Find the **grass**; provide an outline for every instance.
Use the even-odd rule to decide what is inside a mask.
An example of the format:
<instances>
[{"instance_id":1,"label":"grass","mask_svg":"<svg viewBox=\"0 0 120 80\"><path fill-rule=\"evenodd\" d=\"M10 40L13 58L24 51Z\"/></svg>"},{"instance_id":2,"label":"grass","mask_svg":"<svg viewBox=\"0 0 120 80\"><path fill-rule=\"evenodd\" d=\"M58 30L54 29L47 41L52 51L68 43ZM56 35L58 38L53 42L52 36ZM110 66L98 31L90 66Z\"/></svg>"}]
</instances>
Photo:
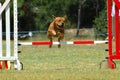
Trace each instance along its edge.
<instances>
[{"instance_id":1,"label":"grass","mask_svg":"<svg viewBox=\"0 0 120 80\"><path fill-rule=\"evenodd\" d=\"M14 70L12 66L12 70L1 70L0 73L0 80L119 80L120 68L120 62L118 61L116 61L117 67L115 70L107 69L100 69L100 62L105 59L106 55L107 57L107 52L105 52L105 50L107 47L107 45L105 44L101 44L97 45L62 45L62 48L58 49L56 45L54 45L52 49L48 48L48 46L20 46L19 48L22 52L23 53L19 54L20 61L24 64L24 70L18 71ZM33 40L41 40L41 38L37 39L37 38ZM69 38L68 38L68 40L73 40ZM46 38L45 40L47 40Z\"/></svg>"}]
</instances>

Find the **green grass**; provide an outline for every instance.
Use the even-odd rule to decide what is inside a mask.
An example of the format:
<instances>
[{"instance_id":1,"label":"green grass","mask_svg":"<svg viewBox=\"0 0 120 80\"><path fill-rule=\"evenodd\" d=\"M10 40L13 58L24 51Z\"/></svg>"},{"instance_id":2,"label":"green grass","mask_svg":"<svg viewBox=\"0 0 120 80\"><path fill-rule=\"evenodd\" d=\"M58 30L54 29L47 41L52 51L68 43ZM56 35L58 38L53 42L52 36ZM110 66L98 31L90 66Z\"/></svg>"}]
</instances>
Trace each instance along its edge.
<instances>
[{"instance_id":1,"label":"green grass","mask_svg":"<svg viewBox=\"0 0 120 80\"><path fill-rule=\"evenodd\" d=\"M0 73L0 80L119 80L120 68L120 62L118 61L116 61L117 67L115 70L107 69L100 69L100 62L105 59L106 55L107 57L107 52L105 52L105 50L107 47L107 45L105 44L101 44L97 45L62 45L62 46L59 50L55 44L53 47L54 48L48 48L48 46L25 46L19 47L19 50L23 51L21 52L23 53L19 54L20 60L24 65L24 70L18 71L14 70L12 66L12 69L10 70L1 70ZM36 40L42 40L40 39L33 39Z\"/></svg>"}]
</instances>

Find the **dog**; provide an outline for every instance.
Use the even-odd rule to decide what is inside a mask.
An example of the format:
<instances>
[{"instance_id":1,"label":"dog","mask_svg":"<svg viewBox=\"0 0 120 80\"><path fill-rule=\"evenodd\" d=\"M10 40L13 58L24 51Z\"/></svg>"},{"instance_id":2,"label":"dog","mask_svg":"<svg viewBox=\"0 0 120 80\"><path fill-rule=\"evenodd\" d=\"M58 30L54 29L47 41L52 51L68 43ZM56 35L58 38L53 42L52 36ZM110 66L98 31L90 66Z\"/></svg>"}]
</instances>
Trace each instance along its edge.
<instances>
[{"instance_id":1,"label":"dog","mask_svg":"<svg viewBox=\"0 0 120 80\"><path fill-rule=\"evenodd\" d=\"M63 17L59 17L53 16L54 20L50 23L49 28L48 26L47 36L51 43L53 41L53 37L57 37L58 38L58 42L60 42L64 37L64 29L66 17L65 16ZM49 48L53 47L52 46L52 45L53 44L49 45ZM58 47L59 48L62 46L59 44Z\"/></svg>"}]
</instances>

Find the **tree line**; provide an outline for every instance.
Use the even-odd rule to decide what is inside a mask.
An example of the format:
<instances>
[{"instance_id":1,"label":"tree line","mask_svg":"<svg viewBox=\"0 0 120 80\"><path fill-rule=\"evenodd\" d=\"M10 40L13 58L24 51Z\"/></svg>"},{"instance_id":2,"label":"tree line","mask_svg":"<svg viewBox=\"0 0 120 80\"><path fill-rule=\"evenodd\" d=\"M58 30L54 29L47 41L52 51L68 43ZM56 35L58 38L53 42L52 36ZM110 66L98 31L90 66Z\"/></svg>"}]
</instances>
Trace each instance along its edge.
<instances>
[{"instance_id":1,"label":"tree line","mask_svg":"<svg viewBox=\"0 0 120 80\"><path fill-rule=\"evenodd\" d=\"M18 0L18 13L19 31L24 31L47 30L49 23L53 20L52 15L59 16L65 16L67 17L66 24L66 28L77 28L78 20L78 12L79 8L81 9L80 19L81 25L80 23L80 28L89 28L94 27L98 29L99 31L106 32L106 29L103 27L106 27L106 22L102 20L106 19L106 0L84 0L86 1L82 4L81 4L83 0ZM2 1L2 4L4 0L0 0L1 3ZM11 12L12 14L12 11Z\"/></svg>"}]
</instances>

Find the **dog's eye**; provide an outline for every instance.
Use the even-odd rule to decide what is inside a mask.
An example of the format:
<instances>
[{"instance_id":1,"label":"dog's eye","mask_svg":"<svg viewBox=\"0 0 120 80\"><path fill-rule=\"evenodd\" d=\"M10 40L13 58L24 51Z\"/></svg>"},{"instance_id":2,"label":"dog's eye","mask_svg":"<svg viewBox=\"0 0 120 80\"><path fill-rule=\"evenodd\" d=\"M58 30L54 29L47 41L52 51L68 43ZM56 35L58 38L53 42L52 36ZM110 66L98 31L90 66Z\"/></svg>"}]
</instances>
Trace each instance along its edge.
<instances>
[{"instance_id":1,"label":"dog's eye","mask_svg":"<svg viewBox=\"0 0 120 80\"><path fill-rule=\"evenodd\" d=\"M61 22L61 20L58 21Z\"/></svg>"}]
</instances>

